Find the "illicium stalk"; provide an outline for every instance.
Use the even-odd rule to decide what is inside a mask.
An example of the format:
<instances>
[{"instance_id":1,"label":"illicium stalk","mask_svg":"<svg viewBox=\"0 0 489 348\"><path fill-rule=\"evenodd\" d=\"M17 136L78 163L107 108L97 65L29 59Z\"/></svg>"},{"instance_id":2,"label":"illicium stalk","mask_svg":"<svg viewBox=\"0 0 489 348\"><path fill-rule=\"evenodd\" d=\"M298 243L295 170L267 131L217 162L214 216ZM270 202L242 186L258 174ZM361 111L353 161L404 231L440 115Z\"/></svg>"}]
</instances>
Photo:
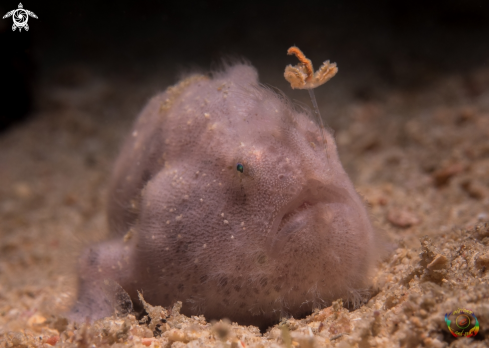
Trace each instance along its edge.
<instances>
[{"instance_id":1,"label":"illicium stalk","mask_svg":"<svg viewBox=\"0 0 489 348\"><path fill-rule=\"evenodd\" d=\"M336 63L330 63L329 60L324 62L320 68L314 73L312 62L308 59L298 47L293 46L288 49L287 53L290 55L295 55L301 63L294 66L288 65L285 70L284 75L285 79L290 83L293 89L308 89L317 119L320 130L323 143L326 148L326 143L324 135L324 125L319 110L313 89L323 84L335 76L338 70Z\"/></svg>"}]
</instances>

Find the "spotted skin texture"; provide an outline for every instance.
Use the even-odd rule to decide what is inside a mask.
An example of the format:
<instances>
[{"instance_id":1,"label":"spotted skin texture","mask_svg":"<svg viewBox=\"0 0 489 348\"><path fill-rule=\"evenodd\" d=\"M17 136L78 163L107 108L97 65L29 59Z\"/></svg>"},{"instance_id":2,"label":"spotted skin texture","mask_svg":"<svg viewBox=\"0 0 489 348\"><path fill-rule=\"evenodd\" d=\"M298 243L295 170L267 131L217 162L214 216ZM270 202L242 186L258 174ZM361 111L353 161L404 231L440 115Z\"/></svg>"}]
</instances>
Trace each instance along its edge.
<instances>
[{"instance_id":1,"label":"spotted skin texture","mask_svg":"<svg viewBox=\"0 0 489 348\"><path fill-rule=\"evenodd\" d=\"M265 327L288 315L300 317L339 298L354 300L369 286L369 275L376 260L378 243L364 204L341 165L333 136L328 130L325 135L327 146L322 145L320 131L307 111L297 109L284 97L260 85L255 69L246 65L234 65L210 77L194 75L151 99L138 118L115 165L111 183L108 210L111 239L87 249L80 258L79 269L80 284L79 300L72 311L73 317L95 319L112 314L112 307L102 295L103 280L110 279L118 284L137 302L137 291L141 291L148 304L170 306L176 301L183 301L182 313L189 315L204 315L208 320L226 317L241 324ZM243 165L243 172L237 169L238 162Z\"/></svg>"}]
</instances>

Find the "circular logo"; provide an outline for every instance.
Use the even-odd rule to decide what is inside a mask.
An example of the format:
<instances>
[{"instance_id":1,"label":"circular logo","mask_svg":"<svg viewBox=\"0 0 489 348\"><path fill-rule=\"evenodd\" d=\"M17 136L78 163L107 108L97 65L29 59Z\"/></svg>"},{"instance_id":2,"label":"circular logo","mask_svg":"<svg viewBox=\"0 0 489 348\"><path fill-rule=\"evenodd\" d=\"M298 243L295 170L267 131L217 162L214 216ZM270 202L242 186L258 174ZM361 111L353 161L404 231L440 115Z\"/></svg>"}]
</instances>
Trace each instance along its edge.
<instances>
[{"instance_id":1,"label":"circular logo","mask_svg":"<svg viewBox=\"0 0 489 348\"><path fill-rule=\"evenodd\" d=\"M12 16L14 22L17 26L22 27L26 24L28 20L28 16L26 12L26 10L21 9L17 9Z\"/></svg>"},{"instance_id":2,"label":"circular logo","mask_svg":"<svg viewBox=\"0 0 489 348\"><path fill-rule=\"evenodd\" d=\"M476 317L472 311L467 309L460 309L460 308L456 310L449 313L445 314L445 321L451 334L456 337L472 337L478 334L479 328L479 323Z\"/></svg>"}]
</instances>

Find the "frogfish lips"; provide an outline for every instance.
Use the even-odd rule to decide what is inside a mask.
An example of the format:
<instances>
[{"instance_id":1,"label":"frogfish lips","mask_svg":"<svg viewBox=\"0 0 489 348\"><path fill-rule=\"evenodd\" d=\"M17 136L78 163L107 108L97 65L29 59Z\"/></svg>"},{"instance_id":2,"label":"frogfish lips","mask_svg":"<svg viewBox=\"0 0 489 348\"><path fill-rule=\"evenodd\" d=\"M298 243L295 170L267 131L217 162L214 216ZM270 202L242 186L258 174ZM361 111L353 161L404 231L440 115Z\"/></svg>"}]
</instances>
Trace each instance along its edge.
<instances>
[{"instance_id":1,"label":"frogfish lips","mask_svg":"<svg viewBox=\"0 0 489 348\"><path fill-rule=\"evenodd\" d=\"M352 211L357 202L349 195L347 190L333 185L324 185L318 182L313 182L303 186L302 190L281 209L273 221L272 227L267 237L266 246L272 255L279 255L289 241L293 241L297 239L297 234L305 231L309 231L314 224L317 216L321 216L324 224L334 219L334 215L340 210L347 210ZM326 231L328 226L324 226Z\"/></svg>"}]
</instances>

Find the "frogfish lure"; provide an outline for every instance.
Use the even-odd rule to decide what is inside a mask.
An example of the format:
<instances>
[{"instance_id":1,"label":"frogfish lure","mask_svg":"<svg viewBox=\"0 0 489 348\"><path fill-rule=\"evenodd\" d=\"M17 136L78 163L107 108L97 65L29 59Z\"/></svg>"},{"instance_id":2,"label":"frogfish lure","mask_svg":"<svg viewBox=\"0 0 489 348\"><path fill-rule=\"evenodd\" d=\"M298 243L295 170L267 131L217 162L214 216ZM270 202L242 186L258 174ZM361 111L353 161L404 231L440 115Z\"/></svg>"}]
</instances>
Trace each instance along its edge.
<instances>
[{"instance_id":1,"label":"frogfish lure","mask_svg":"<svg viewBox=\"0 0 489 348\"><path fill-rule=\"evenodd\" d=\"M293 46L288 49L287 54L296 56L300 63L294 66L289 65L285 68L284 77L291 85L292 89L307 89L309 93L315 112L322 138L323 144L326 144L323 130L324 126L318 107L313 89L325 83L335 76L338 70L336 63L332 63L328 60L324 62L320 68L314 73L312 62L303 53L298 47Z\"/></svg>"}]
</instances>

